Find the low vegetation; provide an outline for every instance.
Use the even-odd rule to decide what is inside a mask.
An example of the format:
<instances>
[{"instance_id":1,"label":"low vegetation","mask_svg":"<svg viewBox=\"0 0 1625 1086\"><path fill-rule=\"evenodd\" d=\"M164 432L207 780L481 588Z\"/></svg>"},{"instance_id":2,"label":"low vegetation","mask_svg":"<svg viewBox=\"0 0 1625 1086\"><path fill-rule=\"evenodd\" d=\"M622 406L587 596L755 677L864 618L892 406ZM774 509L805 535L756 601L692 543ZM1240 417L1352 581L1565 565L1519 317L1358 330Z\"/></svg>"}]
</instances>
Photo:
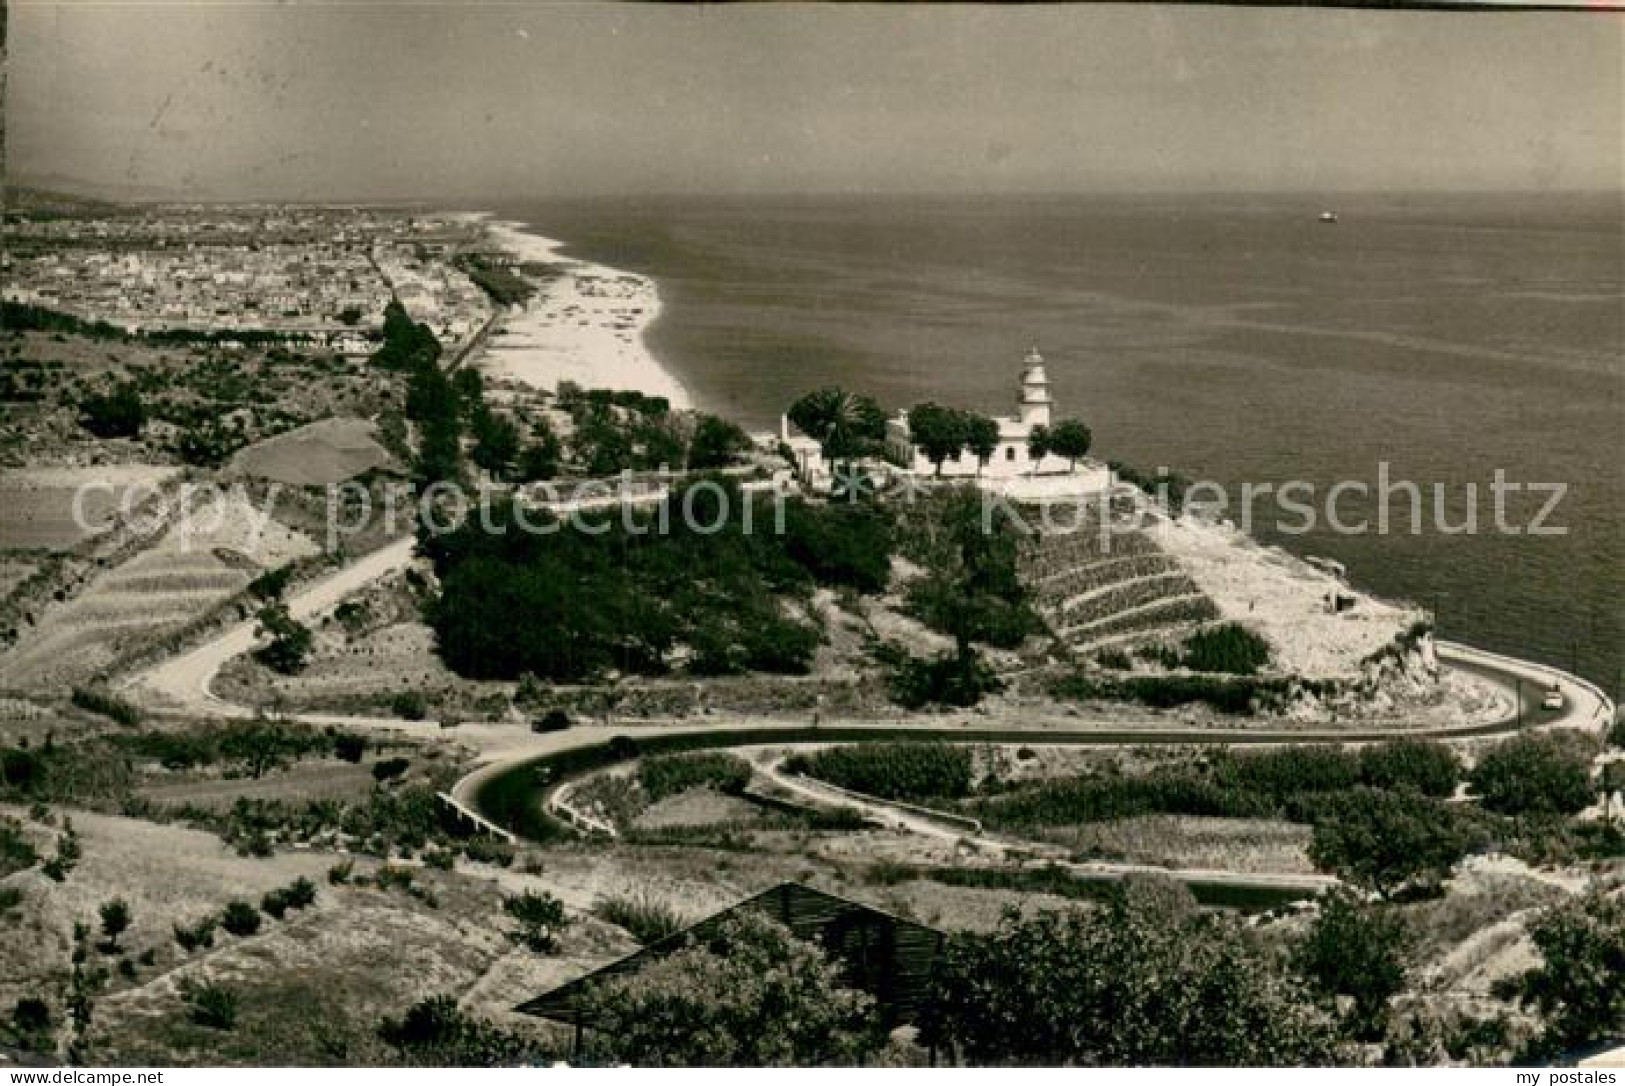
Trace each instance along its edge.
<instances>
[{"instance_id":1,"label":"low vegetation","mask_svg":"<svg viewBox=\"0 0 1625 1086\"><path fill-rule=\"evenodd\" d=\"M850 790L889 799L910 800L964 797L969 793L972 779L972 755L969 747L941 742L888 742L837 746L810 753L795 754L785 762L785 770L810 776Z\"/></svg>"}]
</instances>

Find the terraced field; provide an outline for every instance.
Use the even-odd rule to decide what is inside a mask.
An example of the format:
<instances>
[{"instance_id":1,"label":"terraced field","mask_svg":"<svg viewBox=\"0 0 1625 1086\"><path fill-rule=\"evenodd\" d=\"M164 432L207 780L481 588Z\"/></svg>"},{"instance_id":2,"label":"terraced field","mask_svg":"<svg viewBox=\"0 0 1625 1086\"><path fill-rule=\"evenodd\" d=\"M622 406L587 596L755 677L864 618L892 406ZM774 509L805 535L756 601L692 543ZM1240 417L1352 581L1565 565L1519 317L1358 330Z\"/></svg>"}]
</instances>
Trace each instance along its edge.
<instances>
[{"instance_id":1,"label":"terraced field","mask_svg":"<svg viewBox=\"0 0 1625 1086\"><path fill-rule=\"evenodd\" d=\"M98 575L76 596L52 607L0 660L0 686L33 688L81 682L99 676L124 653L145 646L203 616L245 587L258 571L316 551L311 541L270 521L256 534L241 508L229 508L202 533L172 530L156 545Z\"/></svg>"},{"instance_id":2,"label":"terraced field","mask_svg":"<svg viewBox=\"0 0 1625 1086\"><path fill-rule=\"evenodd\" d=\"M1104 534L1092 529L1041 536L1023 556L1023 576L1035 591L1037 608L1062 642L1075 652L1090 652L1107 646L1170 638L1217 618L1219 611L1173 557L1161 551L1153 539L1142 532L1117 530Z\"/></svg>"}]
</instances>

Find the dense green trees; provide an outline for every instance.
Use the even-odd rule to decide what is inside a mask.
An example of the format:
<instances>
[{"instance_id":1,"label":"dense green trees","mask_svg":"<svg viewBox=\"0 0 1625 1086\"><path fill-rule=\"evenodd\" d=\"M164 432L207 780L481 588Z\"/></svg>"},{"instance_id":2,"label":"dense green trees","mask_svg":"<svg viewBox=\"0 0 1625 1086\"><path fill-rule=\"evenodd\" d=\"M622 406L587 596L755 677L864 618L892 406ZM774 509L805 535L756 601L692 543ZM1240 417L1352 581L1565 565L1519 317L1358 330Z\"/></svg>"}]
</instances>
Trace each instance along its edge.
<instances>
[{"instance_id":1,"label":"dense green trees","mask_svg":"<svg viewBox=\"0 0 1625 1086\"><path fill-rule=\"evenodd\" d=\"M776 532L771 504L762 498L746 512L746 498L735 485L703 479L671 495L663 508L635 511L617 508L582 518L580 525L560 524L538 510L516 512L510 503L493 507L489 531L473 519L453 532L425 537L423 545L442 578L442 591L427 610L446 663L466 676L515 678L526 672L554 681L576 681L615 671L657 675L685 661L691 673L714 674L759 671L804 672L821 636L802 608L785 606L818 583L878 589L889 567L891 537L882 515L861 508L790 504L783 533Z\"/></svg>"},{"instance_id":2,"label":"dense green trees","mask_svg":"<svg viewBox=\"0 0 1625 1086\"><path fill-rule=\"evenodd\" d=\"M132 385L120 384L106 392L86 395L80 402L81 425L95 436L106 439L138 437L145 425L147 414L143 403Z\"/></svg>"},{"instance_id":3,"label":"dense green trees","mask_svg":"<svg viewBox=\"0 0 1625 1086\"><path fill-rule=\"evenodd\" d=\"M1497 744L1481 758L1470 776L1472 787L1485 808L1507 815L1563 815L1577 813L1595 801L1596 791L1591 779L1591 763L1596 751L1593 739L1581 733L1571 731L1520 735Z\"/></svg>"},{"instance_id":4,"label":"dense green trees","mask_svg":"<svg viewBox=\"0 0 1625 1086\"><path fill-rule=\"evenodd\" d=\"M938 969L938 990L922 1034L927 1043L958 1052L972 1064L1123 1066L1284 1066L1325 1064L1335 1057L1335 1037L1329 1021L1295 979L1286 975L1234 918L1198 912L1186 891L1174 884L1130 880L1102 909L1047 912L1023 919L1012 910L991 935L963 934L951 938Z\"/></svg>"},{"instance_id":5,"label":"dense green trees","mask_svg":"<svg viewBox=\"0 0 1625 1086\"><path fill-rule=\"evenodd\" d=\"M744 1066L748 1067L853 1065L884 1043L870 996L843 985L840 969L815 946L795 938L787 929L758 914L744 913L726 920L714 935L645 966L634 975L599 982L588 996L589 1015L596 1021L592 1055L600 1060L658 1067Z\"/></svg>"},{"instance_id":6,"label":"dense green trees","mask_svg":"<svg viewBox=\"0 0 1625 1086\"><path fill-rule=\"evenodd\" d=\"M908 602L911 612L932 628L954 638L962 649L974 641L1015 648L1040 625L1030 605L1030 595L1018 571L1018 530L1001 509L994 508L984 525L984 507L978 490L964 485L934 497L932 504L916 505L910 528L909 556L929 572L909 585Z\"/></svg>"}]
</instances>

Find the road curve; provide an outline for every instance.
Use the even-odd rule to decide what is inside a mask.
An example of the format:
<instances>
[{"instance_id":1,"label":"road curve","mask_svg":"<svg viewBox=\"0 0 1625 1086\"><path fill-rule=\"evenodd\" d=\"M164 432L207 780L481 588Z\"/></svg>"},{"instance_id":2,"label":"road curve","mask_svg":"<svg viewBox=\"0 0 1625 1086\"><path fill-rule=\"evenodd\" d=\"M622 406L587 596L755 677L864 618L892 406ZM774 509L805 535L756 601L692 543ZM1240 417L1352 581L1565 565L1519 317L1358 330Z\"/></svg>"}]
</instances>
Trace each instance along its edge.
<instances>
[{"instance_id":1,"label":"road curve","mask_svg":"<svg viewBox=\"0 0 1625 1086\"><path fill-rule=\"evenodd\" d=\"M171 706L203 716L240 718L253 715L252 709L220 698L212 692L212 682L222 667L233 658L248 652L255 646L257 621L250 619L233 625L203 643L131 677L122 684L124 689L150 695ZM296 620L307 621L328 612L349 595L386 576L406 568L414 555L415 538L407 535L301 588L287 599L288 611Z\"/></svg>"}]
</instances>

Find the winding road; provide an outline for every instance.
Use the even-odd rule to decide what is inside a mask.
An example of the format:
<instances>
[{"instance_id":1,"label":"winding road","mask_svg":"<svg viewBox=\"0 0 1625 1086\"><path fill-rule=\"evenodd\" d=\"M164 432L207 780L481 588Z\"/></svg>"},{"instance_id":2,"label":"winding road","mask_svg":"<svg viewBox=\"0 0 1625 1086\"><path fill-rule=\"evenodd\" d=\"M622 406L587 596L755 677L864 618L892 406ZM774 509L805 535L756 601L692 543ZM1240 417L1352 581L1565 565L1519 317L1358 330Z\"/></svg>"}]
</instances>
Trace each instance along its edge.
<instances>
[{"instance_id":1,"label":"winding road","mask_svg":"<svg viewBox=\"0 0 1625 1086\"><path fill-rule=\"evenodd\" d=\"M1165 719L1132 716L1132 711L1066 718L1055 727L995 728L987 718L969 715L956 719L933 717L911 721L831 720L817 730L825 742L861 739L866 731L891 735L904 731L925 737L982 742L1004 740L1017 731L1030 742L1098 746L1165 745L1274 745L1315 742L1364 743L1404 736L1459 740L1502 734L1525 727L1575 727L1602 732L1614 718L1614 703L1593 684L1555 668L1449 642L1436 643L1440 664L1496 683L1518 703L1515 711L1497 720L1435 729L1371 730L1352 735L1348 729L1226 729L1167 726ZM691 718L537 733L509 724L466 724L456 736L474 749L481 764L456 784L447 798L475 820L483 822L475 799L484 784L542 758L624 736L633 739L705 734L713 739L737 731L742 745L761 744L763 731L806 732L806 721L697 722ZM249 718L255 710L220 698L211 687L222 666L256 645L256 623L251 620L232 625L208 640L129 678L122 687L149 704L180 715L222 718ZM1044 855L1041 846L983 836L976 836L976 847L1014 858L1047 859L1085 876L1101 877L1148 870L1194 882L1313 893L1331 883L1327 876L1170 869L1123 863L1081 863ZM286 601L293 618L308 622L329 612L350 594L411 565L416 541L405 536L299 589ZM758 767L779 787L808 799L855 808L878 822L927 837L964 839L965 831L882 802L825 792L816 782L785 774L772 765ZM293 717L311 723L430 737L445 735L435 721L410 722L394 718L305 713ZM1546 710L1540 705L1547 690L1554 685L1565 695L1562 710Z\"/></svg>"}]
</instances>

